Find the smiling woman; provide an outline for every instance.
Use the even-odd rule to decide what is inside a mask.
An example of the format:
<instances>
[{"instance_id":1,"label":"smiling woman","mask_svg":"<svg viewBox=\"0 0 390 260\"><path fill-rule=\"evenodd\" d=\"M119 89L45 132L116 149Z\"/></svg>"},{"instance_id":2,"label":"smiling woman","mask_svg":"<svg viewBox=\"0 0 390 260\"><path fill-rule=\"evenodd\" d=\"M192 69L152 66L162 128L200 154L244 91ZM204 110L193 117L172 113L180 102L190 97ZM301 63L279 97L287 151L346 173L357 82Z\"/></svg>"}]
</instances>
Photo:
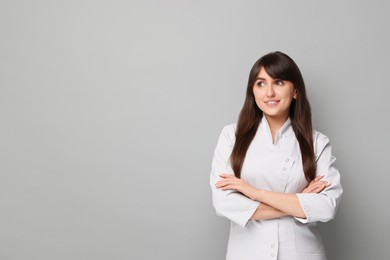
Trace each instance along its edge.
<instances>
[{"instance_id":1,"label":"smiling woman","mask_svg":"<svg viewBox=\"0 0 390 260\"><path fill-rule=\"evenodd\" d=\"M300 259L321 260L326 259L323 245L317 229L316 221L328 221L334 218L343 191L340 182L340 175L334 165L335 159L332 154L329 139L321 133L312 129L310 106L306 96L304 81L298 67L290 57L280 52L274 52L264 56L255 63L250 73L247 87L246 98L237 123L225 126L220 136L214 155L210 180L214 206L218 215L224 216L231 220L230 235L226 259L231 260L275 259L282 260Z\"/></svg>"},{"instance_id":2,"label":"smiling woman","mask_svg":"<svg viewBox=\"0 0 390 260\"><path fill-rule=\"evenodd\" d=\"M273 120L277 120L283 123L288 118L289 114L289 108L291 103L294 98L295 100L297 96L297 92L294 88L294 85L289 81L284 81L279 79L275 79L268 75L263 66L261 68L259 74L253 87L253 92L255 97L255 101L258 106L265 116Z\"/></svg>"}]
</instances>

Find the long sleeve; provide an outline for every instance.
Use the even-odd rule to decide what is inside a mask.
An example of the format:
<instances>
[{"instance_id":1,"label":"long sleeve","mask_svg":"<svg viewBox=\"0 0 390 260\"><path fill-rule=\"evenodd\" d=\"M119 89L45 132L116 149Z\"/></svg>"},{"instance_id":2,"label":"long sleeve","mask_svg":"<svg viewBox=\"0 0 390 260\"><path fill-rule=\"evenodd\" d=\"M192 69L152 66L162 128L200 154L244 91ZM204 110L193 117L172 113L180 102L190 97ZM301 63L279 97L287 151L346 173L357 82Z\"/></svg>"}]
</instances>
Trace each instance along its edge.
<instances>
[{"instance_id":1,"label":"long sleeve","mask_svg":"<svg viewBox=\"0 0 390 260\"><path fill-rule=\"evenodd\" d=\"M210 184L212 192L212 197L213 205L216 211L217 215L225 217L244 228L248 222L260 203L252 200L237 191L229 190L224 191L215 187L215 183L220 179L219 174L224 173L233 175L234 173L230 165L229 158L234 144L235 134L234 125L229 125L224 127L220 136L214 152L214 156L212 162L212 168L210 176Z\"/></svg>"},{"instance_id":2,"label":"long sleeve","mask_svg":"<svg viewBox=\"0 0 390 260\"><path fill-rule=\"evenodd\" d=\"M326 222L334 218L342 195L343 191L340 181L340 175L338 170L336 169L335 164L336 159L332 154L331 144L330 143L328 137L318 132L317 131L314 137L317 167L317 175L324 175L323 181L324 180L331 184L319 194L309 193L298 193L297 195L301 205L306 215L306 219L296 218L298 220L303 223L309 223L319 221Z\"/></svg>"}]
</instances>

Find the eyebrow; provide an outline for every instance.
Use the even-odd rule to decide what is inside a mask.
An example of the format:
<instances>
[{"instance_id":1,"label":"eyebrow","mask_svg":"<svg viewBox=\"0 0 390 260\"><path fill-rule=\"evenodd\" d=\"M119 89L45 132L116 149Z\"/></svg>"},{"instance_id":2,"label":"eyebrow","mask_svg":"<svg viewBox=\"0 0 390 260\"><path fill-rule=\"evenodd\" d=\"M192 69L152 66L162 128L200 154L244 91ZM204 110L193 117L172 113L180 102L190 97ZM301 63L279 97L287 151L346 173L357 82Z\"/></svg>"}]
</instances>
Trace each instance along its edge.
<instances>
[{"instance_id":1,"label":"eyebrow","mask_svg":"<svg viewBox=\"0 0 390 260\"><path fill-rule=\"evenodd\" d=\"M260 80L262 80L266 81L266 79L261 77L257 77L255 81ZM287 81L282 79L276 78L272 78L274 82L275 81L278 80L285 81Z\"/></svg>"}]
</instances>

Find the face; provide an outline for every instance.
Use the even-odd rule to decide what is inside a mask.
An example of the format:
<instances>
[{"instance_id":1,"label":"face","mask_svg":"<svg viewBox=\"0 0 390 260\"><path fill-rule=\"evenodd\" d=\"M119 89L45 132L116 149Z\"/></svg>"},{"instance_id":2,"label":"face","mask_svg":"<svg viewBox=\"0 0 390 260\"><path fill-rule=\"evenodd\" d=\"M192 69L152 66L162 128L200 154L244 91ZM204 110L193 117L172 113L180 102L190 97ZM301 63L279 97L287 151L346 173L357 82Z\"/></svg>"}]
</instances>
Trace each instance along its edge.
<instances>
[{"instance_id":1,"label":"face","mask_svg":"<svg viewBox=\"0 0 390 260\"><path fill-rule=\"evenodd\" d=\"M256 103L259 108L267 118L271 119L287 119L289 115L289 109L293 98L296 99L297 95L294 85L290 81L282 80L270 77L267 73L263 67L262 67L258 75L253 87L253 91L255 98Z\"/></svg>"}]
</instances>

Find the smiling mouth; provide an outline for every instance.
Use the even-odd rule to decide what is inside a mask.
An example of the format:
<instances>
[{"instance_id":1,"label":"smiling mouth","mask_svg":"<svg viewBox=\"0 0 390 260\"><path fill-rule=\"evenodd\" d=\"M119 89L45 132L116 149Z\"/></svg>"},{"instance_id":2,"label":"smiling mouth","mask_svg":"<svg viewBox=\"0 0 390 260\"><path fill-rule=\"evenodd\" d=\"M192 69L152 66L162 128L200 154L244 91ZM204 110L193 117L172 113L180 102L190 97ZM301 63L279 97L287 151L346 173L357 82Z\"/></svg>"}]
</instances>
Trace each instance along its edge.
<instances>
[{"instance_id":1,"label":"smiling mouth","mask_svg":"<svg viewBox=\"0 0 390 260\"><path fill-rule=\"evenodd\" d=\"M281 101L277 100L271 100L269 101L265 101L265 105L266 104L270 106L275 106L276 105Z\"/></svg>"}]
</instances>

